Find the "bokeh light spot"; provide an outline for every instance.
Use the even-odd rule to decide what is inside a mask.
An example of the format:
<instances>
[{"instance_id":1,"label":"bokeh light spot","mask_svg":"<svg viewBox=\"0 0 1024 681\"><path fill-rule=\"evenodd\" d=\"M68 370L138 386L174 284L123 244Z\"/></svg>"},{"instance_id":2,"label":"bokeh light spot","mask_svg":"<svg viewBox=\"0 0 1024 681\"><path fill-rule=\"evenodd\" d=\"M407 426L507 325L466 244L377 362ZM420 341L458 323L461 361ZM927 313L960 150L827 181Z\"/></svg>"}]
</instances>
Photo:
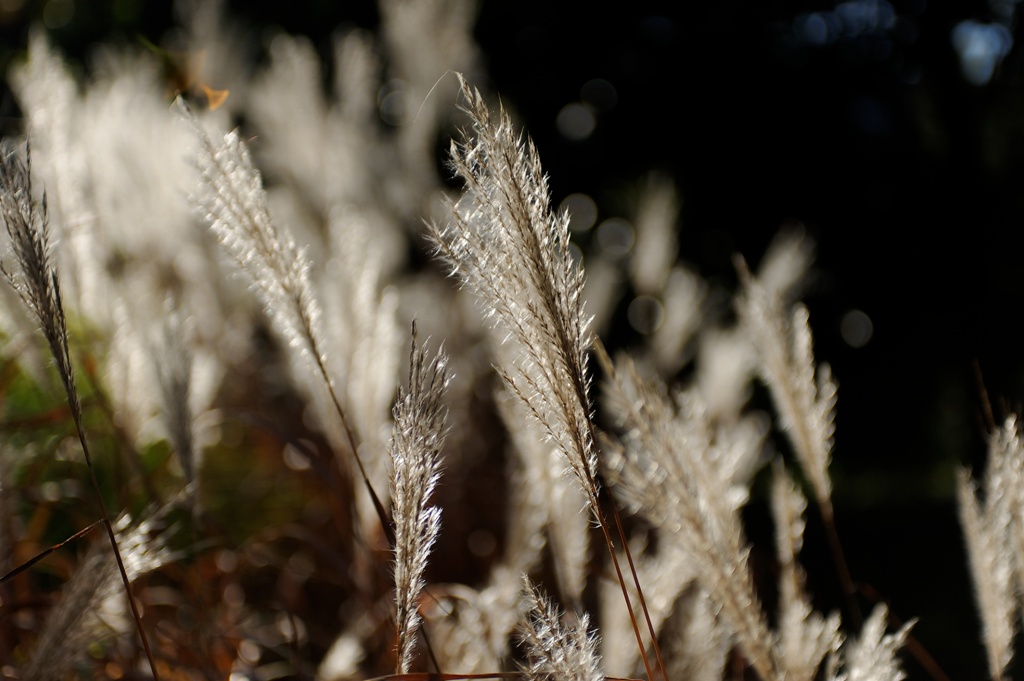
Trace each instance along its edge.
<instances>
[{"instance_id":1,"label":"bokeh light spot","mask_svg":"<svg viewBox=\"0 0 1024 681\"><path fill-rule=\"evenodd\" d=\"M224 587L222 595L223 602L228 606L232 608L240 608L244 606L245 602L245 594L243 589L238 583L230 583ZM241 658L241 650L240 655Z\"/></svg>"},{"instance_id":2,"label":"bokeh light spot","mask_svg":"<svg viewBox=\"0 0 1024 681\"><path fill-rule=\"evenodd\" d=\"M884 0L851 0L836 5L835 13L842 22L846 33L854 36L866 34L876 34L890 29L895 23L896 14L892 5Z\"/></svg>"},{"instance_id":3,"label":"bokeh light spot","mask_svg":"<svg viewBox=\"0 0 1024 681\"><path fill-rule=\"evenodd\" d=\"M828 43L830 36L828 23L822 13L814 13L802 15L795 20L795 29L800 40L805 43L812 46L819 47Z\"/></svg>"},{"instance_id":4,"label":"bokeh light spot","mask_svg":"<svg viewBox=\"0 0 1024 681\"><path fill-rule=\"evenodd\" d=\"M862 348L870 341L873 335L873 323L866 313L858 309L853 309L844 314L840 322L840 333L844 341L850 346L854 348Z\"/></svg>"},{"instance_id":5,"label":"bokeh light spot","mask_svg":"<svg viewBox=\"0 0 1024 681\"><path fill-rule=\"evenodd\" d=\"M629 253L633 246L635 238L634 229L630 223L620 218L609 218L601 223L597 229L597 237L598 245L605 255L614 258L620 258Z\"/></svg>"},{"instance_id":6,"label":"bokeh light spot","mask_svg":"<svg viewBox=\"0 0 1024 681\"><path fill-rule=\"evenodd\" d=\"M497 542L493 534L486 530L479 529L470 533L467 539L467 546L470 552L475 556L483 558L491 556L497 548Z\"/></svg>"},{"instance_id":7,"label":"bokeh light spot","mask_svg":"<svg viewBox=\"0 0 1024 681\"><path fill-rule=\"evenodd\" d=\"M598 78L590 80L583 85L581 89L581 98L584 103L589 106L595 111L599 113L604 113L614 108L617 103L617 92L613 84L606 80Z\"/></svg>"},{"instance_id":8,"label":"bokeh light spot","mask_svg":"<svg viewBox=\"0 0 1024 681\"><path fill-rule=\"evenodd\" d=\"M404 82L399 80L391 80L383 85L378 92L378 105L381 118L385 123L394 126L399 126L409 122L409 113L407 89Z\"/></svg>"},{"instance_id":9,"label":"bokeh light spot","mask_svg":"<svg viewBox=\"0 0 1024 681\"><path fill-rule=\"evenodd\" d=\"M849 0L840 3L831 11L822 11L800 14L794 20L792 26L792 35L798 43L817 48L828 46L844 40L848 43L866 38L877 38L884 37L897 26L897 14L892 4L886 0ZM867 43L862 43L858 50L862 50Z\"/></svg>"},{"instance_id":10,"label":"bokeh light spot","mask_svg":"<svg viewBox=\"0 0 1024 681\"><path fill-rule=\"evenodd\" d=\"M642 296L635 298L630 304L627 311L627 317L631 326L641 334L648 335L655 332L660 327L664 320L664 309L660 301L650 296Z\"/></svg>"},{"instance_id":11,"label":"bokeh light spot","mask_svg":"<svg viewBox=\"0 0 1024 681\"><path fill-rule=\"evenodd\" d=\"M1010 51L1013 45L1013 36L1004 25L977 22L972 20L965 20L956 25L952 34L952 42L959 56L961 72L966 80L976 86L983 86L990 81L995 69Z\"/></svg>"},{"instance_id":12,"label":"bokeh light spot","mask_svg":"<svg viewBox=\"0 0 1024 681\"><path fill-rule=\"evenodd\" d=\"M570 218L569 229L574 232L586 232L593 227L597 219L597 204L590 196L582 193L575 193L564 198L559 208L569 213Z\"/></svg>"},{"instance_id":13,"label":"bokeh light spot","mask_svg":"<svg viewBox=\"0 0 1024 681\"><path fill-rule=\"evenodd\" d=\"M568 139L575 141L581 141L590 137L596 126L596 119L593 111L588 105L573 102L563 107L556 117L556 126L561 134Z\"/></svg>"},{"instance_id":14,"label":"bokeh light spot","mask_svg":"<svg viewBox=\"0 0 1024 681\"><path fill-rule=\"evenodd\" d=\"M240 660L247 663L252 664L256 663L260 657L260 646L255 642L248 639L244 639L239 643L237 655Z\"/></svg>"},{"instance_id":15,"label":"bokeh light spot","mask_svg":"<svg viewBox=\"0 0 1024 681\"><path fill-rule=\"evenodd\" d=\"M39 485L39 493L41 498L51 503L59 501L61 493L60 487L58 483L53 481L45 481Z\"/></svg>"},{"instance_id":16,"label":"bokeh light spot","mask_svg":"<svg viewBox=\"0 0 1024 681\"><path fill-rule=\"evenodd\" d=\"M0 16L5 19L12 18L22 9L25 3L25 0L0 0Z\"/></svg>"},{"instance_id":17,"label":"bokeh light spot","mask_svg":"<svg viewBox=\"0 0 1024 681\"><path fill-rule=\"evenodd\" d=\"M295 446L291 444L285 444L283 451L283 459L286 466L290 469L296 471L302 471L310 468L310 464L307 456L303 453Z\"/></svg>"},{"instance_id":18,"label":"bokeh light spot","mask_svg":"<svg viewBox=\"0 0 1024 681\"><path fill-rule=\"evenodd\" d=\"M70 23L74 15L75 9L74 0L49 0L46 4L43 10L43 22L46 28L51 30L63 28Z\"/></svg>"},{"instance_id":19,"label":"bokeh light spot","mask_svg":"<svg viewBox=\"0 0 1024 681\"><path fill-rule=\"evenodd\" d=\"M221 572L227 574L235 571L238 565L238 559L236 554L232 551L228 549L222 549L215 554L215 562L217 567Z\"/></svg>"},{"instance_id":20,"label":"bokeh light spot","mask_svg":"<svg viewBox=\"0 0 1024 681\"><path fill-rule=\"evenodd\" d=\"M142 0L114 0L111 8L113 16L117 21L124 22L128 22L136 20L142 12L143 6Z\"/></svg>"}]
</instances>

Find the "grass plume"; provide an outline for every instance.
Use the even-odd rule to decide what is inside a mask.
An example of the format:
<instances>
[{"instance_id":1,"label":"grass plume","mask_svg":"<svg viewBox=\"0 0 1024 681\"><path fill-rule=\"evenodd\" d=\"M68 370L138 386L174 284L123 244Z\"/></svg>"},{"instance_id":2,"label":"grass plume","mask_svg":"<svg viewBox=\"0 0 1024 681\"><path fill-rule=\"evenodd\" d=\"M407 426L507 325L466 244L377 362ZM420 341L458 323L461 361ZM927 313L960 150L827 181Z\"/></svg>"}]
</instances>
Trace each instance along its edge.
<instances>
[{"instance_id":1,"label":"grass plume","mask_svg":"<svg viewBox=\"0 0 1024 681\"><path fill-rule=\"evenodd\" d=\"M611 535L612 531L599 502L598 453L589 394L588 353L592 343L583 301L583 269L573 260L569 246L569 215L553 211L539 155L531 140L522 141L503 109L494 122L481 94L463 81L462 93L473 128L460 144L453 141L450 154L455 173L466 184L463 197L451 206L452 218L445 226L429 226L439 253L450 265L452 272L480 299L485 315L510 347L498 353L511 359L497 368L506 386L534 417L549 440L563 453L603 534L628 606L630 599ZM664 676L655 633L648 618L648 630ZM634 620L634 631L640 651L645 648ZM640 586L636 584L642 607L646 610ZM628 552L624 535L619 532L624 549Z\"/></svg>"},{"instance_id":2,"label":"grass plume","mask_svg":"<svg viewBox=\"0 0 1024 681\"><path fill-rule=\"evenodd\" d=\"M430 552L440 530L441 509L427 504L440 477L441 453L445 441L447 411L443 400L450 378L447 369L447 357L442 351L428 360L426 346L418 346L414 325L412 337L408 390L400 390L394 409L394 432L391 445L393 514L395 527L395 572L398 640L396 673L408 673L412 659L416 631L419 625L418 600L425 584L423 578Z\"/></svg>"},{"instance_id":3,"label":"grass plume","mask_svg":"<svg viewBox=\"0 0 1024 681\"><path fill-rule=\"evenodd\" d=\"M531 681L603 681L604 675L600 669L600 661L596 651L597 641L588 630L589 618L585 613L573 624L564 623L557 610L527 579L523 586L523 621L521 629L521 640L528 661L523 668L526 677Z\"/></svg>"}]
</instances>

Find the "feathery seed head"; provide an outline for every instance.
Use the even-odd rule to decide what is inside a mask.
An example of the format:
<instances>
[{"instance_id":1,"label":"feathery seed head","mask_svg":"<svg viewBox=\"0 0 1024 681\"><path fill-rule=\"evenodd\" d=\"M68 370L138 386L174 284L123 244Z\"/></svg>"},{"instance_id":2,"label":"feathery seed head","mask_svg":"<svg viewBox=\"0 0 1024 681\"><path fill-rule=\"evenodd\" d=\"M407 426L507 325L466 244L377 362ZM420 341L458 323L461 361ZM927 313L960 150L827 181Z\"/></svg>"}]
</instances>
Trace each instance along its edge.
<instances>
[{"instance_id":1,"label":"feathery seed head","mask_svg":"<svg viewBox=\"0 0 1024 681\"><path fill-rule=\"evenodd\" d=\"M423 578L431 548L440 530L441 509L426 505L440 477L440 458L445 439L447 411L443 399L451 378L447 369L448 359L443 350L428 361L426 346L417 346L414 324L410 360L410 374L408 390L400 390L394 409L394 427L391 445L393 514L395 533L395 571L398 641L397 673L407 673L411 663L416 631L419 625L418 600L425 584Z\"/></svg>"},{"instance_id":2,"label":"feathery seed head","mask_svg":"<svg viewBox=\"0 0 1024 681\"><path fill-rule=\"evenodd\" d=\"M72 667L86 652L89 643L95 640L99 633L108 631L112 625L117 629L129 629L130 618L123 617L124 602L120 590L120 580L115 559L107 542L103 541L92 545L70 581L65 585L60 602L48 613L31 659L22 673L22 678L46 681L66 678ZM117 538L128 579L132 581L158 568L171 558L164 536L155 529L163 511L159 511L148 521L133 526L130 516L123 516L116 524Z\"/></svg>"},{"instance_id":3,"label":"feathery seed head","mask_svg":"<svg viewBox=\"0 0 1024 681\"><path fill-rule=\"evenodd\" d=\"M472 128L451 150L452 169L465 185L464 197L451 205L452 217L444 226L429 225L437 251L464 285L477 295L485 315L500 335L511 359L500 363L499 372L509 390L521 400L547 436L566 456L593 507L597 502L597 450L590 421L589 384L586 356L592 341L582 301L583 273L569 251L568 214L552 211L547 183L535 146L517 134L503 108L494 120L479 91L462 82L462 91Z\"/></svg>"},{"instance_id":4,"label":"feathery seed head","mask_svg":"<svg viewBox=\"0 0 1024 681\"><path fill-rule=\"evenodd\" d=\"M525 575L523 581L523 611L521 623L521 643L525 650L528 662L522 670L531 681L601 681L605 678L600 666L600 658L597 652L598 639L588 632L589 617L585 612L574 625L563 624L557 608L544 597Z\"/></svg>"},{"instance_id":5,"label":"feathery seed head","mask_svg":"<svg viewBox=\"0 0 1024 681\"><path fill-rule=\"evenodd\" d=\"M1014 425L1011 420L1006 427L992 434L990 441L990 458L984 481L985 498L980 500L968 470L960 470L957 480L957 493L960 519L982 630L982 639L986 650L991 679L1001 678L1013 655L1013 639L1016 631L1019 603L1015 593L1015 577L1022 567L1014 564L1019 557L1015 552L1014 534L1019 531L1020 518L1012 467L1007 461L1013 456Z\"/></svg>"},{"instance_id":6,"label":"feathery seed head","mask_svg":"<svg viewBox=\"0 0 1024 681\"><path fill-rule=\"evenodd\" d=\"M17 268L13 271L0 261L0 269L34 316L49 346L76 418L81 412L69 352L66 321L58 275L54 264L49 240L47 207L45 193L40 203L36 203L32 195L31 170L31 152L26 146L26 161L22 161L13 149L5 145L0 151L0 211L6 227Z\"/></svg>"},{"instance_id":7,"label":"feathery seed head","mask_svg":"<svg viewBox=\"0 0 1024 681\"><path fill-rule=\"evenodd\" d=\"M196 117L179 97L177 106L189 123L201 147L196 161L204 184L192 198L198 212L239 267L250 279L276 329L285 340L313 365L322 363L320 306L311 281L309 257L304 249L298 247L291 237L275 228L271 220L261 176L237 130L225 134L221 146L215 146Z\"/></svg>"},{"instance_id":8,"label":"feathery seed head","mask_svg":"<svg viewBox=\"0 0 1024 681\"><path fill-rule=\"evenodd\" d=\"M906 677L895 654L904 644L914 621L908 622L896 632L889 634L885 633L888 612L884 605L878 605L864 624L859 637L854 641L850 642L846 651L844 668L846 681L900 681Z\"/></svg>"},{"instance_id":9,"label":"feathery seed head","mask_svg":"<svg viewBox=\"0 0 1024 681\"><path fill-rule=\"evenodd\" d=\"M788 310L784 304L784 292L751 275L741 260L739 266L745 289L738 301L738 310L745 330L759 356L758 370L771 392L783 429L787 432L797 458L813 489L816 501L831 516L831 482L828 471L833 446L837 388L827 364L815 365L808 310L802 305L795 305Z\"/></svg>"}]
</instances>

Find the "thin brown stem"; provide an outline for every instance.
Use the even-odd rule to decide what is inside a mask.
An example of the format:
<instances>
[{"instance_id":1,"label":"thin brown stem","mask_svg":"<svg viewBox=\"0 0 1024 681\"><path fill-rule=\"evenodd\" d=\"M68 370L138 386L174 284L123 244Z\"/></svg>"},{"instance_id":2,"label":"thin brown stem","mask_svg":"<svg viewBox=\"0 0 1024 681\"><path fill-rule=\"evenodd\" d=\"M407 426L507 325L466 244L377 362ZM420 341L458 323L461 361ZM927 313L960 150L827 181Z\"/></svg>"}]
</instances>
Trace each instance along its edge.
<instances>
[{"instance_id":1,"label":"thin brown stem","mask_svg":"<svg viewBox=\"0 0 1024 681\"><path fill-rule=\"evenodd\" d=\"M365 487L369 494L389 546L395 546L395 537L394 530L388 521L386 511L369 478L363 461L358 452L357 438L349 424L326 368L310 328L306 328L307 338L309 339L317 367L326 386L336 412ZM421 628L420 632L430 661L435 671L440 674L441 669L426 631ZM412 334L416 334L414 325Z\"/></svg>"},{"instance_id":2,"label":"thin brown stem","mask_svg":"<svg viewBox=\"0 0 1024 681\"><path fill-rule=\"evenodd\" d=\"M394 533L387 519L387 513L369 478L363 461L358 452L358 443L357 438L349 423L325 365L311 328L307 325L304 331L310 343L312 352L320 375L326 386L356 465L363 483L369 494L375 510L381 523L388 545L394 545ZM309 320L303 319L304 324Z\"/></svg>"},{"instance_id":3,"label":"thin brown stem","mask_svg":"<svg viewBox=\"0 0 1024 681\"><path fill-rule=\"evenodd\" d=\"M657 661L659 670L664 681L669 681L665 665L663 660L655 631L640 584L633 559L627 543L620 515L616 506L612 503L611 507L613 516L620 539L623 544L632 579L637 590L640 604L644 615L645 622L651 635L653 651Z\"/></svg>"},{"instance_id":4,"label":"thin brown stem","mask_svg":"<svg viewBox=\"0 0 1024 681\"><path fill-rule=\"evenodd\" d=\"M614 543L609 532L607 521L602 511L595 505L595 513L607 547L609 551L624 600L628 611L631 624L637 643L642 663L649 681L654 678L646 653L639 627L634 614L631 600L629 596L625 581L615 549ZM668 676L662 672L666 681ZM657 647L656 639L653 643ZM635 582L638 589L639 583ZM657 658L660 660L660 653ZM642 595L640 601L643 602Z\"/></svg>"},{"instance_id":5,"label":"thin brown stem","mask_svg":"<svg viewBox=\"0 0 1024 681\"><path fill-rule=\"evenodd\" d=\"M47 231L48 217L45 192L37 205L33 200L31 177L31 151L27 142L24 165L10 152L5 149L0 164L0 181L3 185L0 206L19 266L20 276L0 265L2 271L35 318L53 356L82 448L90 479L139 634L155 680L158 673L132 590L93 464L82 420L82 405L75 383L75 374L72 366L65 313L58 272L52 263Z\"/></svg>"},{"instance_id":6,"label":"thin brown stem","mask_svg":"<svg viewBox=\"0 0 1024 681\"><path fill-rule=\"evenodd\" d=\"M852 578L838 534L835 524L833 509L830 500L823 503L819 499L818 506L823 523L827 539L840 583L854 627L859 630L863 623L863 617L856 599L858 589Z\"/></svg>"},{"instance_id":7,"label":"thin brown stem","mask_svg":"<svg viewBox=\"0 0 1024 681\"><path fill-rule=\"evenodd\" d=\"M392 674L374 678L367 681L472 681L490 679L526 680L528 676L523 672L499 672L468 674L459 674L455 673L447 674L437 673L411 672L400 674ZM641 681L637 679L607 676L604 681Z\"/></svg>"},{"instance_id":8,"label":"thin brown stem","mask_svg":"<svg viewBox=\"0 0 1024 681\"><path fill-rule=\"evenodd\" d=\"M80 538L87 534L99 524L104 521L98 520L60 542L51 546L7 572L0 577L0 584L4 583L16 576L67 544Z\"/></svg>"},{"instance_id":9,"label":"thin brown stem","mask_svg":"<svg viewBox=\"0 0 1024 681\"><path fill-rule=\"evenodd\" d=\"M647 606L621 521L621 517L613 500L610 500L618 535L623 546L630 570L632 580L637 591L638 597L647 627L652 640L652 646L663 681L669 681L665 665L660 650L656 634ZM607 369L613 367L610 358L600 339L595 339L593 343L594 350L597 354L599 363ZM621 583L622 579L611 543L607 539L608 535L603 517L599 521L605 534ZM649 680L652 676L647 661L646 651L637 631L638 642ZM635 631L638 628L623 584L623 591ZM590 425L592 441L596 442L593 431L595 427L592 421L588 419Z\"/></svg>"},{"instance_id":10,"label":"thin brown stem","mask_svg":"<svg viewBox=\"0 0 1024 681\"><path fill-rule=\"evenodd\" d=\"M127 432L116 422L115 411L102 386L96 378L92 358L82 353L77 353L81 364L84 368L83 374L88 382L88 387L98 406L111 425L117 441L124 450L128 452L128 458L150 502L155 503L159 502L160 496L152 482L146 474L141 454L132 442Z\"/></svg>"},{"instance_id":11,"label":"thin brown stem","mask_svg":"<svg viewBox=\"0 0 1024 681\"><path fill-rule=\"evenodd\" d=\"M102 514L102 521L106 530L116 561L133 617L154 678L158 681L159 677L154 658L142 621L136 600L131 588L130 583L117 542L115 533L108 513L91 459L88 443L81 420L81 415L75 408L76 402L69 397L69 403L75 423L77 432L83 451L93 489Z\"/></svg>"}]
</instances>

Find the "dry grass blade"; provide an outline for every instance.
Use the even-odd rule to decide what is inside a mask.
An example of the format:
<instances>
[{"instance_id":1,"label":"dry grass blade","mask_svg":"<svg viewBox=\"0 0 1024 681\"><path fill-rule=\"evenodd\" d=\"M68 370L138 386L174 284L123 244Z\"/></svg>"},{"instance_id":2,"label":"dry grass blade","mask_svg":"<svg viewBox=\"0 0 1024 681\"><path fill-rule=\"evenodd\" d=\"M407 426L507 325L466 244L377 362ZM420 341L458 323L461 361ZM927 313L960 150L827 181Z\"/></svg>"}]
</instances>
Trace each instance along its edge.
<instances>
[{"instance_id":1,"label":"dry grass blade","mask_svg":"<svg viewBox=\"0 0 1024 681\"><path fill-rule=\"evenodd\" d=\"M419 627L418 600L424 586L423 576L431 548L440 530L440 508L426 505L440 477L440 456L445 440L447 411L443 400L450 377L447 368L447 356L441 351L428 362L426 346L417 346L414 325L410 358L410 374L408 390L401 390L394 409L394 428L391 447L393 467L392 482L395 534L395 571L398 643L397 673L407 673L412 660L416 631Z\"/></svg>"}]
</instances>

